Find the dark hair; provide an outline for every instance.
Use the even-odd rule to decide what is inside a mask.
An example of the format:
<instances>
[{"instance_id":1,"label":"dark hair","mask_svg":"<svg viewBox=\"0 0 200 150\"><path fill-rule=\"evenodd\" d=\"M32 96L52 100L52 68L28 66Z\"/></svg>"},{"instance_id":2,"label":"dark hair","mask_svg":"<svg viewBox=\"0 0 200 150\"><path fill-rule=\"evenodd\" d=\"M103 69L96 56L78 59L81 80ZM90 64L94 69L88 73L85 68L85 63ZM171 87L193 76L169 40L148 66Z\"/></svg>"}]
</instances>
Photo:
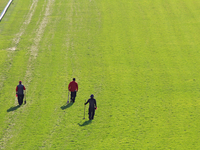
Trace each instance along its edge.
<instances>
[{"instance_id":1,"label":"dark hair","mask_svg":"<svg viewBox=\"0 0 200 150\"><path fill-rule=\"evenodd\" d=\"M75 81L75 78L73 78L73 81Z\"/></svg>"}]
</instances>

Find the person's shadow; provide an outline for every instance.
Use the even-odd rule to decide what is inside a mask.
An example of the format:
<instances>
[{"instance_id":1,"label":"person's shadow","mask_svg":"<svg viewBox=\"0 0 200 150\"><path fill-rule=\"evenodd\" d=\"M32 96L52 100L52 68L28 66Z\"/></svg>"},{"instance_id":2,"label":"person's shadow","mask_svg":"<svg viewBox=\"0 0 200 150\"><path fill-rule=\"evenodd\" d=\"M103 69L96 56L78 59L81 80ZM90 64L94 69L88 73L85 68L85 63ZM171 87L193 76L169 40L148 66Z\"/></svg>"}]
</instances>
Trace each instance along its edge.
<instances>
[{"instance_id":1,"label":"person's shadow","mask_svg":"<svg viewBox=\"0 0 200 150\"><path fill-rule=\"evenodd\" d=\"M7 112L18 110L17 109L21 106L19 105L15 106L13 106L8 109Z\"/></svg>"},{"instance_id":2,"label":"person's shadow","mask_svg":"<svg viewBox=\"0 0 200 150\"><path fill-rule=\"evenodd\" d=\"M86 121L83 123L82 124L78 123L79 126L83 126L88 125L92 123L92 120L87 120L89 121Z\"/></svg>"},{"instance_id":3,"label":"person's shadow","mask_svg":"<svg viewBox=\"0 0 200 150\"><path fill-rule=\"evenodd\" d=\"M72 106L74 103L71 102L71 103L61 106L62 111L63 110L68 108Z\"/></svg>"}]
</instances>

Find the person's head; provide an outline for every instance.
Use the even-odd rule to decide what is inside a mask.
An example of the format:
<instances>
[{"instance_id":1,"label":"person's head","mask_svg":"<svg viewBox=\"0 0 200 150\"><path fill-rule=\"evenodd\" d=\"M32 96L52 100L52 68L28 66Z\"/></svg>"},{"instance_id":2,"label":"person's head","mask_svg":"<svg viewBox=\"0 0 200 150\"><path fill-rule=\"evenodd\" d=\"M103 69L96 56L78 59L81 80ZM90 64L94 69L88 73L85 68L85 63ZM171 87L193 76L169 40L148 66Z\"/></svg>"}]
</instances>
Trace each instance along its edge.
<instances>
[{"instance_id":1,"label":"person's head","mask_svg":"<svg viewBox=\"0 0 200 150\"><path fill-rule=\"evenodd\" d=\"M19 81L19 84L23 83L21 82L23 81Z\"/></svg>"},{"instance_id":2,"label":"person's head","mask_svg":"<svg viewBox=\"0 0 200 150\"><path fill-rule=\"evenodd\" d=\"M75 81L75 78L73 78L73 81Z\"/></svg>"},{"instance_id":3,"label":"person's head","mask_svg":"<svg viewBox=\"0 0 200 150\"><path fill-rule=\"evenodd\" d=\"M94 98L94 95L92 93L90 97L93 98Z\"/></svg>"}]
</instances>

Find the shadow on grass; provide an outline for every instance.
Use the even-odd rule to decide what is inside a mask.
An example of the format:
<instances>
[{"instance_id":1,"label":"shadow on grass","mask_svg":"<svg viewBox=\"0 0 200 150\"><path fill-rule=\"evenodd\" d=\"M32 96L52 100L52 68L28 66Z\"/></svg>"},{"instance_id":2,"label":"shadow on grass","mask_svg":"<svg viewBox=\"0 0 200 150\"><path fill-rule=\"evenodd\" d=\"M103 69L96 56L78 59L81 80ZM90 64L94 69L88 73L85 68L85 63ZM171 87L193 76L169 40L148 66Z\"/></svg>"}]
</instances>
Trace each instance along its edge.
<instances>
[{"instance_id":1,"label":"shadow on grass","mask_svg":"<svg viewBox=\"0 0 200 150\"><path fill-rule=\"evenodd\" d=\"M20 106L21 105L16 105L18 106L11 107L6 111L8 112L17 110Z\"/></svg>"},{"instance_id":2,"label":"shadow on grass","mask_svg":"<svg viewBox=\"0 0 200 150\"><path fill-rule=\"evenodd\" d=\"M79 126L83 126L88 125L92 123L92 120L87 120L89 121L86 121L82 124L78 123Z\"/></svg>"},{"instance_id":3,"label":"shadow on grass","mask_svg":"<svg viewBox=\"0 0 200 150\"><path fill-rule=\"evenodd\" d=\"M61 106L62 111L63 110L68 108L72 106L74 103L71 103Z\"/></svg>"}]
</instances>

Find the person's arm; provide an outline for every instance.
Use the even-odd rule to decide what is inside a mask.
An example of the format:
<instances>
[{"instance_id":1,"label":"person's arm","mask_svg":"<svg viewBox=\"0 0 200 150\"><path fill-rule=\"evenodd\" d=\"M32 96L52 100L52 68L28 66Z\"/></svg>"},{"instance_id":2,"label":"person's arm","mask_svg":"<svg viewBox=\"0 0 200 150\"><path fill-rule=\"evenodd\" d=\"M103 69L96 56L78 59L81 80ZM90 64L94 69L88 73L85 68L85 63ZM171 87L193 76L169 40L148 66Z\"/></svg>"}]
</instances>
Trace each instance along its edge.
<instances>
[{"instance_id":1,"label":"person's arm","mask_svg":"<svg viewBox=\"0 0 200 150\"><path fill-rule=\"evenodd\" d=\"M16 88L16 98L18 95L18 85Z\"/></svg>"},{"instance_id":2,"label":"person's arm","mask_svg":"<svg viewBox=\"0 0 200 150\"><path fill-rule=\"evenodd\" d=\"M69 83L68 88L69 91L71 91L71 83Z\"/></svg>"},{"instance_id":3,"label":"person's arm","mask_svg":"<svg viewBox=\"0 0 200 150\"><path fill-rule=\"evenodd\" d=\"M96 110L97 108L96 100L94 101L95 107Z\"/></svg>"},{"instance_id":4,"label":"person's arm","mask_svg":"<svg viewBox=\"0 0 200 150\"><path fill-rule=\"evenodd\" d=\"M89 101L89 100L84 104L86 105Z\"/></svg>"},{"instance_id":5,"label":"person's arm","mask_svg":"<svg viewBox=\"0 0 200 150\"><path fill-rule=\"evenodd\" d=\"M78 84L76 82L76 91L78 91Z\"/></svg>"},{"instance_id":6,"label":"person's arm","mask_svg":"<svg viewBox=\"0 0 200 150\"><path fill-rule=\"evenodd\" d=\"M25 86L23 86L23 89L26 90Z\"/></svg>"}]
</instances>

